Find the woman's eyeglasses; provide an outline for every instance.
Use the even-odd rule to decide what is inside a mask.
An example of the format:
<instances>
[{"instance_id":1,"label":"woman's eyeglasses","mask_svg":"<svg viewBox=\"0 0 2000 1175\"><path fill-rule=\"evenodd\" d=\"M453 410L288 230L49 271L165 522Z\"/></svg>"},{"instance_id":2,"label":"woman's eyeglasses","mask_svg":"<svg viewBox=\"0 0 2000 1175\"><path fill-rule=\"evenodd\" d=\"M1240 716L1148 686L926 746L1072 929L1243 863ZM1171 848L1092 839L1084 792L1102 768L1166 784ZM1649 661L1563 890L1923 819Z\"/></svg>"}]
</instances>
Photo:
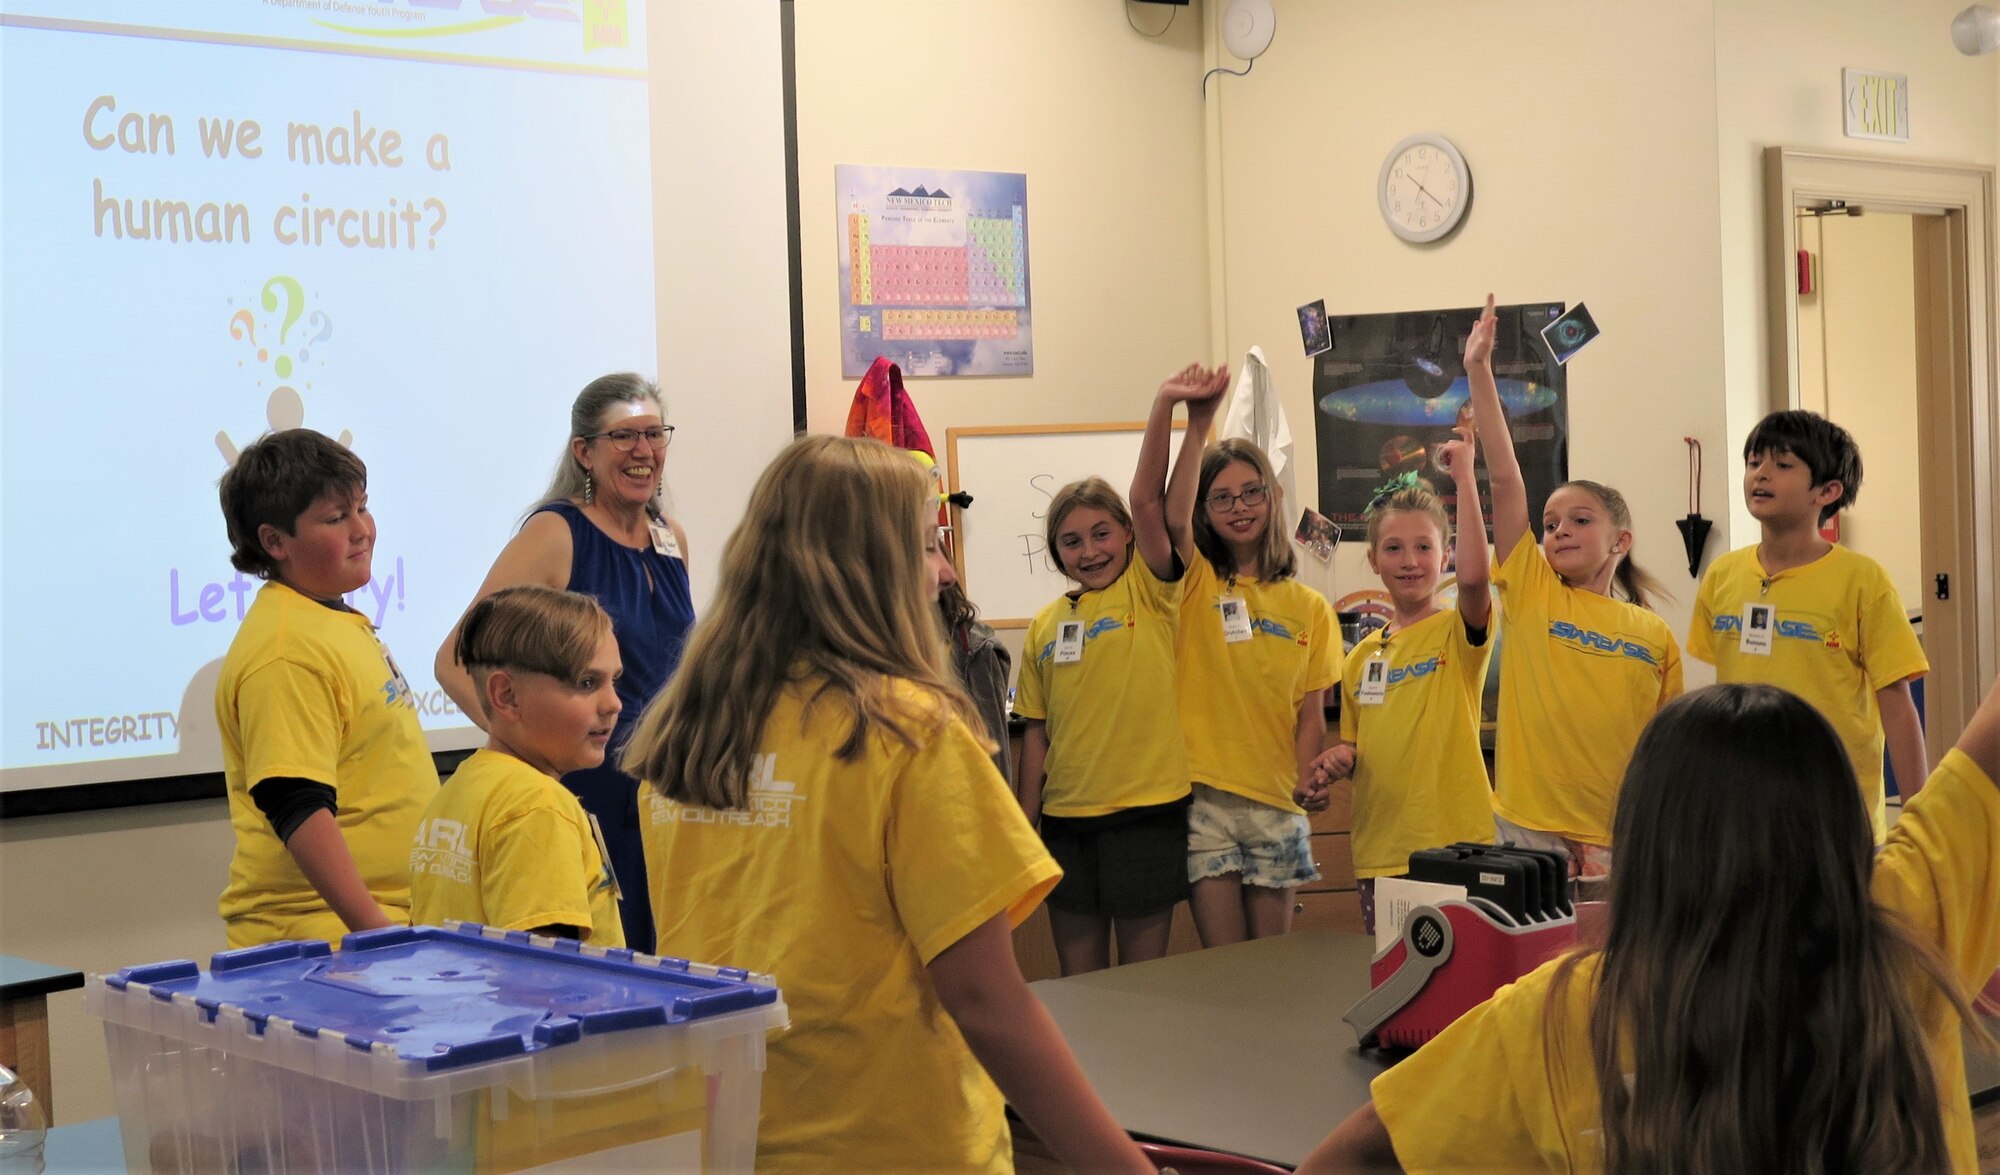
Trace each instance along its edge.
<instances>
[{"instance_id":1,"label":"woman's eyeglasses","mask_svg":"<svg viewBox=\"0 0 2000 1175\"><path fill-rule=\"evenodd\" d=\"M621 450L630 451L638 448L642 441L653 449L664 450L670 444L675 426L665 425L642 429L615 429L593 434L586 434L582 439L588 440L605 439Z\"/></svg>"}]
</instances>

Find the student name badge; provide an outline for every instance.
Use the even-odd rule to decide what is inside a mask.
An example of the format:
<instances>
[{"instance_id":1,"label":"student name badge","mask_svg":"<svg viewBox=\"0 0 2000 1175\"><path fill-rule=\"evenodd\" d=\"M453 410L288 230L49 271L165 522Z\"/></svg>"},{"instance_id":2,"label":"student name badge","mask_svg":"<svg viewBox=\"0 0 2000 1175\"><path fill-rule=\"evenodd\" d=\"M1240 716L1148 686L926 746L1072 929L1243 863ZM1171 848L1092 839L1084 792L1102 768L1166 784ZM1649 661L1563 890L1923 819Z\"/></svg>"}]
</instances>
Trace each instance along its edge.
<instances>
[{"instance_id":1,"label":"student name badge","mask_svg":"<svg viewBox=\"0 0 2000 1175\"><path fill-rule=\"evenodd\" d=\"M1379 654L1365 663L1359 688L1357 692L1357 701L1364 705L1379 705L1385 702L1389 666L1385 655Z\"/></svg>"},{"instance_id":2,"label":"student name badge","mask_svg":"<svg viewBox=\"0 0 2000 1175\"><path fill-rule=\"evenodd\" d=\"M653 521L649 524L652 548L656 553L666 557L678 559L683 557L671 528L665 522Z\"/></svg>"},{"instance_id":3,"label":"student name badge","mask_svg":"<svg viewBox=\"0 0 2000 1175\"><path fill-rule=\"evenodd\" d=\"M1251 639L1252 629L1246 601L1242 597L1232 595L1222 597L1219 602L1219 610L1224 638L1227 643L1239 643Z\"/></svg>"},{"instance_id":4,"label":"student name badge","mask_svg":"<svg viewBox=\"0 0 2000 1175\"><path fill-rule=\"evenodd\" d=\"M1084 623L1078 620L1059 622L1055 646L1054 662L1058 664L1072 664L1080 662L1083 654L1084 642Z\"/></svg>"},{"instance_id":5,"label":"student name badge","mask_svg":"<svg viewBox=\"0 0 2000 1175\"><path fill-rule=\"evenodd\" d=\"M599 853L605 876L610 884L610 890L614 900L622 902L623 896L610 853L597 816L593 813L585 813Z\"/></svg>"},{"instance_id":6,"label":"student name badge","mask_svg":"<svg viewBox=\"0 0 2000 1175\"><path fill-rule=\"evenodd\" d=\"M1746 604L1742 613L1739 651L1745 654L1767 656L1771 655L1775 623L1775 608L1767 603L1750 602Z\"/></svg>"}]
</instances>

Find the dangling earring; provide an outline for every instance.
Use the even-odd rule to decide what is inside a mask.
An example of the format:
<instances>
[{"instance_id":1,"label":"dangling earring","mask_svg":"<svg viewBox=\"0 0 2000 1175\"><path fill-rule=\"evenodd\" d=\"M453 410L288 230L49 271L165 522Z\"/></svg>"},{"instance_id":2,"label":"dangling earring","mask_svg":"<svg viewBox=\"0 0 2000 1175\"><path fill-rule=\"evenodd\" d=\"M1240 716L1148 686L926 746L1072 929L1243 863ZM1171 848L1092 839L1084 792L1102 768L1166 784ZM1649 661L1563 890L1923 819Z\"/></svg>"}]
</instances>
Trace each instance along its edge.
<instances>
[{"instance_id":1,"label":"dangling earring","mask_svg":"<svg viewBox=\"0 0 2000 1175\"><path fill-rule=\"evenodd\" d=\"M590 470L586 467L584 472L583 499L586 506L594 502L594 481Z\"/></svg>"}]
</instances>

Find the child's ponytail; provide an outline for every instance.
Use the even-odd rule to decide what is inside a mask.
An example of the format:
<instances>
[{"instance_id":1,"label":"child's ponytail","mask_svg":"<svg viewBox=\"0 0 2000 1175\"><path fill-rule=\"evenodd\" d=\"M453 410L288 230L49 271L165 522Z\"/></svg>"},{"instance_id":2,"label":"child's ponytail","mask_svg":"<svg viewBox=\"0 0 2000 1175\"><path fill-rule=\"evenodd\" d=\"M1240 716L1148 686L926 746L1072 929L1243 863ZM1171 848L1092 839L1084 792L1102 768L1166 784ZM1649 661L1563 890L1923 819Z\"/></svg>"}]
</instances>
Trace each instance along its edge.
<instances>
[{"instance_id":1,"label":"child's ponytail","mask_svg":"<svg viewBox=\"0 0 2000 1175\"><path fill-rule=\"evenodd\" d=\"M1614 581L1630 602L1643 608L1652 609L1654 599L1661 597L1672 598L1660 581L1637 565L1635 560L1628 555L1620 561L1614 575Z\"/></svg>"},{"instance_id":2,"label":"child's ponytail","mask_svg":"<svg viewBox=\"0 0 2000 1175\"><path fill-rule=\"evenodd\" d=\"M1614 573L1614 581L1631 603L1650 610L1654 598L1672 598L1659 580L1638 566L1628 552L1620 561ZM1574 479L1557 488L1575 488L1585 491L1597 499L1617 529L1629 532L1633 526L1629 504L1621 493L1608 485L1584 479Z\"/></svg>"}]
</instances>

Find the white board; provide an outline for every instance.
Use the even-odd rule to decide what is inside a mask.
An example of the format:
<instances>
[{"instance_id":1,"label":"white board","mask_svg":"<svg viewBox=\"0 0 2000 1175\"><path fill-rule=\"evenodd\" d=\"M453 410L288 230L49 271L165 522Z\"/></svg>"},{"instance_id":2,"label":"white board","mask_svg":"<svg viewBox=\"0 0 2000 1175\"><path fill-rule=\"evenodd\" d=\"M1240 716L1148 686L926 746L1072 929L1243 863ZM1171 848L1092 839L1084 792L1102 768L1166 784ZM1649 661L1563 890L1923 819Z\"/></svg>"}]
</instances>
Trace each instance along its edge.
<instances>
[{"instance_id":1,"label":"white board","mask_svg":"<svg viewBox=\"0 0 2000 1175\"><path fill-rule=\"evenodd\" d=\"M953 510L957 539L955 559L963 588L989 624L1003 628L1025 627L1041 608L1074 585L1063 576L1045 550L1046 509L1061 486L1094 474L1104 478L1124 496L1130 484L1143 437L1143 423L1106 424L962 428L947 430L947 462L951 488L974 496L971 508Z\"/></svg>"}]
</instances>

